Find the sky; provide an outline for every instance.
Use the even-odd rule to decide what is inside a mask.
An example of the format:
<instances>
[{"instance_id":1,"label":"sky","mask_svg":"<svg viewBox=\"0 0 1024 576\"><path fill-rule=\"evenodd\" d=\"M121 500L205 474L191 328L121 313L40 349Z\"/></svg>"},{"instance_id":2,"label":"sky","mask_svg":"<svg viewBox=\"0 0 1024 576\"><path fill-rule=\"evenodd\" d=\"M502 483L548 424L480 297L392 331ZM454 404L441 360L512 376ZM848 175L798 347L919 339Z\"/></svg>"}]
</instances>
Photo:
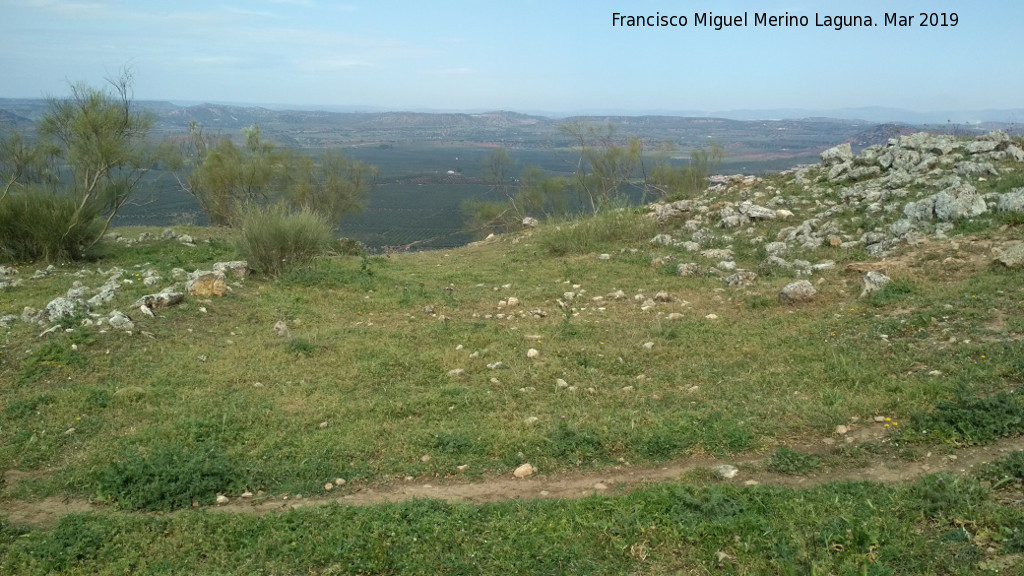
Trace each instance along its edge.
<instances>
[{"instance_id":1,"label":"sky","mask_svg":"<svg viewBox=\"0 0 1024 576\"><path fill-rule=\"evenodd\" d=\"M82 81L98 87L126 67L132 69L136 99L332 107L363 106L392 110L648 113L653 112L791 108L823 110L851 107L880 106L920 111L1024 108L1024 2L985 0L814 2L795 0L725 1L703 0L534 1L256 0L157 1L87 0L0 0L0 97L35 98L67 94L69 83ZM614 14L686 16L687 26L637 27L612 26ZM695 23L695 12L717 15L747 14L747 25L716 29ZM807 27L754 27L754 14L807 16ZM815 26L827 16L871 16L877 27ZM957 12L956 27L919 27L920 12ZM884 14L915 16L913 27L884 27Z\"/></svg>"}]
</instances>

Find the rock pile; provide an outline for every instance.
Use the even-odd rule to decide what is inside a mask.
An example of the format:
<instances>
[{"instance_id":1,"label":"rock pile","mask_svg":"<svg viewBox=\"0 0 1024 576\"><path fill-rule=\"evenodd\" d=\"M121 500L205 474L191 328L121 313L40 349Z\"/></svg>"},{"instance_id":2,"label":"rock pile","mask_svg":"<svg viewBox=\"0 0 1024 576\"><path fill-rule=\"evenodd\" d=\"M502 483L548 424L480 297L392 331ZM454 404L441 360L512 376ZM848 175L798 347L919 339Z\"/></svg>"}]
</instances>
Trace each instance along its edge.
<instances>
[{"instance_id":1,"label":"rock pile","mask_svg":"<svg viewBox=\"0 0 1024 576\"><path fill-rule=\"evenodd\" d=\"M923 132L891 139L887 144L868 147L855 154L848 143L821 152L819 164L791 170L776 182L750 176L716 177L703 197L650 205L650 216L660 224L680 222L678 229L652 237L651 245L681 248L706 260L675 263L679 275L718 275L729 285L742 286L756 278L737 266L732 254L732 243L741 238L750 243L763 245L765 257L760 266L804 276L834 267L834 261L813 262L786 258L802 251L828 246L844 249L861 249L880 257L902 243L918 243L928 234L942 240L958 221L997 211L1024 212L1024 186L1004 193L980 193L977 186L1009 170L1024 170L1024 149L1003 132L994 132L969 140ZM666 264L676 256L656 257L655 264Z\"/></svg>"}]
</instances>

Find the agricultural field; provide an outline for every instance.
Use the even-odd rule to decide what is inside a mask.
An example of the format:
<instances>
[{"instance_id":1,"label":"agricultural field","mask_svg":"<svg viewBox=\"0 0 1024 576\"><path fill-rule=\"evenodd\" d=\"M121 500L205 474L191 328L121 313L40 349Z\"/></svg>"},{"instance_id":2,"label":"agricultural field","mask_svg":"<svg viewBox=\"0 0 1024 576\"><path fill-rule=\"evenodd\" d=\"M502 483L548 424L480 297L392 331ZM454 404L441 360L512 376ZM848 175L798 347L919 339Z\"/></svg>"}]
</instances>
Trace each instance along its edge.
<instances>
[{"instance_id":1,"label":"agricultural field","mask_svg":"<svg viewBox=\"0 0 1024 576\"><path fill-rule=\"evenodd\" d=\"M956 142L895 193L892 168L847 180L828 160L799 172L734 179L697 197L655 206L619 208L462 246L417 252L326 256L274 279L257 274L230 278L224 296L186 296L180 304L143 313L137 301L162 287L184 290L184 273L238 258L227 231L194 226L117 228L124 241L106 243L94 261L76 264L8 263L0 306L0 572L15 574L461 574L465 573L610 574L1020 574L1024 564L1024 271L1011 256L1024 248L1024 163L1012 159L1021 140L992 136L990 140ZM59 318L32 315L72 289L88 297L109 281L118 287L112 301ZM453 190L437 176L409 173L398 177L427 196ZM927 136L860 153L859 159L928 148ZM992 163L996 176L952 172L967 157ZM935 207L954 192L975 213L956 217ZM443 231L440 214L423 218L423 235ZM131 328L110 324L116 309L131 319ZM932 208L925 219L903 222L922 206ZM406 195L394 194L390 206L398 212Z\"/></svg>"}]
</instances>

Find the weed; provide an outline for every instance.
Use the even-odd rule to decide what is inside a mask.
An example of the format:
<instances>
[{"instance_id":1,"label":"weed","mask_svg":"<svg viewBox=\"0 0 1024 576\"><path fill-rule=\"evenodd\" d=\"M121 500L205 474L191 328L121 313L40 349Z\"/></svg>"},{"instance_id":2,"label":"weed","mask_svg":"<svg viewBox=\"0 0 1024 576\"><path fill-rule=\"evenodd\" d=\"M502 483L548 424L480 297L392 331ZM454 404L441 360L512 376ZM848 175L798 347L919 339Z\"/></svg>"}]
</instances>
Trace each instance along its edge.
<instances>
[{"instance_id":1,"label":"weed","mask_svg":"<svg viewBox=\"0 0 1024 576\"><path fill-rule=\"evenodd\" d=\"M988 444L1004 437L1024 432L1024 404L1021 400L1021 390L1010 392L1001 391L991 395L975 396L967 389L961 388L956 393L953 399L939 401L931 412L916 415L911 418L911 425L905 432L908 439L927 438L937 441L962 444Z\"/></svg>"},{"instance_id":2,"label":"weed","mask_svg":"<svg viewBox=\"0 0 1024 576\"><path fill-rule=\"evenodd\" d=\"M300 337L295 337L288 340L287 345L289 351L296 354L308 357L313 355L317 352L318 348L317 346L311 343L307 339Z\"/></svg>"},{"instance_id":3,"label":"weed","mask_svg":"<svg viewBox=\"0 0 1024 576\"><path fill-rule=\"evenodd\" d=\"M766 466L769 470L783 474L798 475L807 474L818 468L819 464L818 458L812 455L793 450L782 445L773 453Z\"/></svg>"},{"instance_id":4,"label":"weed","mask_svg":"<svg viewBox=\"0 0 1024 576\"><path fill-rule=\"evenodd\" d=\"M905 278L894 278L879 290L871 294L866 300L869 303L874 306L881 307L899 301L904 300L916 293L916 287L914 282Z\"/></svg>"},{"instance_id":5,"label":"weed","mask_svg":"<svg viewBox=\"0 0 1024 576\"><path fill-rule=\"evenodd\" d=\"M1024 451L1017 450L996 461L984 464L974 475L980 479L990 481L994 489L1008 485L1021 486L1024 482Z\"/></svg>"},{"instance_id":6,"label":"weed","mask_svg":"<svg viewBox=\"0 0 1024 576\"><path fill-rule=\"evenodd\" d=\"M601 441L595 434L587 430L582 430L561 420L548 434L550 445L548 451L553 455L561 459L576 461L578 463L604 457L606 454L606 450Z\"/></svg>"}]
</instances>

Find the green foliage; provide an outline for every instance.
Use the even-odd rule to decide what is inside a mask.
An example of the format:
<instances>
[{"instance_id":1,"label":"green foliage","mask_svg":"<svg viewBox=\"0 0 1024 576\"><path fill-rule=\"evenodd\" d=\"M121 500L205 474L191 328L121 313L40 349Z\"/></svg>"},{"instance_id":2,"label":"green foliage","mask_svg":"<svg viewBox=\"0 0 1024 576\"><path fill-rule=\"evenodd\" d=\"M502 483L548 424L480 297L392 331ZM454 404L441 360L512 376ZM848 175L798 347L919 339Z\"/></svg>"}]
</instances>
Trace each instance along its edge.
<instances>
[{"instance_id":1,"label":"green foliage","mask_svg":"<svg viewBox=\"0 0 1024 576\"><path fill-rule=\"evenodd\" d=\"M945 442L969 444L990 444L1001 438L1024 432L1024 403L1021 399L1021 389L1011 392L1001 391L991 395L979 396L972 395L969 390L963 389L957 392L953 399L939 401L931 412L916 415L911 418L911 427L905 430L909 438L925 437Z\"/></svg>"},{"instance_id":2,"label":"green foliage","mask_svg":"<svg viewBox=\"0 0 1024 576\"><path fill-rule=\"evenodd\" d=\"M766 466L769 470L780 473L794 475L810 473L819 466L819 461L817 457L807 454L782 446L773 453Z\"/></svg>"},{"instance_id":3,"label":"green foliage","mask_svg":"<svg viewBox=\"0 0 1024 576\"><path fill-rule=\"evenodd\" d=\"M238 471L232 461L219 449L210 445L188 446L173 444L155 446L144 454L135 450L122 460L114 462L99 473L96 482L96 490L99 497L117 503L120 508L132 510L156 510L167 511L191 507L193 499L204 505L213 503L218 492L230 492L244 487L238 486Z\"/></svg>"},{"instance_id":4,"label":"green foliage","mask_svg":"<svg viewBox=\"0 0 1024 576\"><path fill-rule=\"evenodd\" d=\"M924 517L934 519L952 519L968 514L989 498L989 493L982 488L977 481L971 478L963 478L946 475L931 475L924 477L908 488L908 506L919 510Z\"/></svg>"},{"instance_id":5,"label":"green foliage","mask_svg":"<svg viewBox=\"0 0 1024 576\"><path fill-rule=\"evenodd\" d=\"M58 260L83 258L88 249L98 242L114 217L129 201L142 179L157 163L158 154L146 139L154 121L153 115L136 111L130 97L132 77L126 70L118 79L109 80L114 91L105 91L82 84L72 84L70 97L50 100L48 111L38 123L39 140L32 143L16 132L0 143L0 177L4 180L0 200L0 255L9 258Z\"/></svg>"},{"instance_id":6,"label":"green foliage","mask_svg":"<svg viewBox=\"0 0 1024 576\"><path fill-rule=\"evenodd\" d=\"M339 226L342 215L361 209L364 195L374 186L377 170L363 162L350 160L338 152L325 153L317 162L310 156L279 149L271 142L261 138L259 126L253 125L244 131L245 147L236 146L230 138L214 139L204 134L202 126L194 123L190 126L190 140L185 156L178 161L175 167L180 172L191 170L180 182L185 190L194 197L213 225L236 226L246 205L268 201L284 201L294 210L305 209L322 215L333 229Z\"/></svg>"},{"instance_id":7,"label":"green foliage","mask_svg":"<svg viewBox=\"0 0 1024 576\"><path fill-rule=\"evenodd\" d=\"M38 186L15 191L0 203L0 261L16 262L77 260L85 257L91 244L103 232L103 221L96 206L88 206L80 210L76 198L65 193L47 191ZM68 223L76 218L80 224L69 228Z\"/></svg>"},{"instance_id":8,"label":"green foliage","mask_svg":"<svg viewBox=\"0 0 1024 576\"><path fill-rule=\"evenodd\" d=\"M334 241L331 231L331 226L324 215L305 208L292 212L282 204L263 206L253 204L243 208L239 220L240 224L236 239L237 250L253 269L267 276L276 277L294 268L307 265L315 258L327 252Z\"/></svg>"},{"instance_id":9,"label":"green foliage","mask_svg":"<svg viewBox=\"0 0 1024 576\"><path fill-rule=\"evenodd\" d=\"M541 218L565 218L569 212L567 193L569 186L569 181L563 177L550 176L542 169L536 166L529 166L520 174L518 191L516 197L517 203L522 209L525 215Z\"/></svg>"},{"instance_id":10,"label":"green foliage","mask_svg":"<svg viewBox=\"0 0 1024 576\"><path fill-rule=\"evenodd\" d=\"M691 159L688 165L677 168L664 164L656 166L651 172L650 179L651 186L663 198L672 199L691 198L703 192L708 187L708 178L718 167L724 157L724 149L716 143L712 142L709 147L696 149L691 152Z\"/></svg>"},{"instance_id":11,"label":"green foliage","mask_svg":"<svg viewBox=\"0 0 1024 576\"><path fill-rule=\"evenodd\" d=\"M465 227L477 237L481 238L491 233L504 233L523 229L522 221L510 203L506 202L487 201L475 199L467 199L461 203L460 210L466 223Z\"/></svg>"},{"instance_id":12,"label":"green foliage","mask_svg":"<svg viewBox=\"0 0 1024 576\"><path fill-rule=\"evenodd\" d=\"M992 482L993 488L1009 485L1024 486L1024 451L1016 450L996 461L985 464L974 474L980 479Z\"/></svg>"},{"instance_id":13,"label":"green foliage","mask_svg":"<svg viewBox=\"0 0 1024 576\"><path fill-rule=\"evenodd\" d=\"M574 141L579 154L573 184L576 191L589 205L591 211L595 212L621 200L624 186L640 165L642 154L642 144L638 137L630 137L624 145L618 143L614 127L610 124L599 126L580 121L571 121L559 126L560 132Z\"/></svg>"}]
</instances>

